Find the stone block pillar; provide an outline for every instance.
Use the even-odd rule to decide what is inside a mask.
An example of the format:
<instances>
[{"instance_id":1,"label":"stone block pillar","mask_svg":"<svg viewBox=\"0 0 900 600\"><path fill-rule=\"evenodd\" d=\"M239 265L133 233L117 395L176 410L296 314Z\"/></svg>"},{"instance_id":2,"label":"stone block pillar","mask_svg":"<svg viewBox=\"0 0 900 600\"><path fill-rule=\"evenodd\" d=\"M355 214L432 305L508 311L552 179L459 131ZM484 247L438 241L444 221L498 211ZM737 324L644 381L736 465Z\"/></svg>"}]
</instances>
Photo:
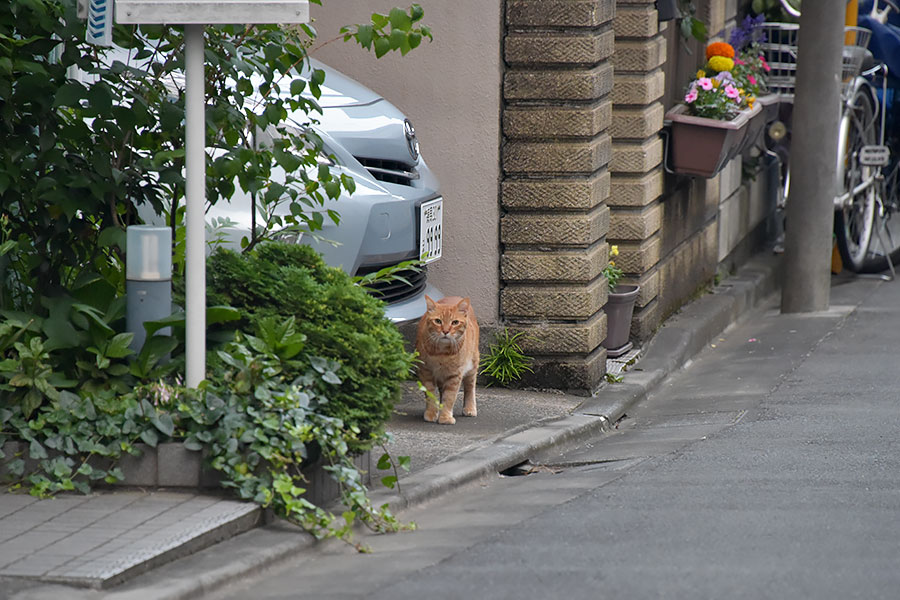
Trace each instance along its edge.
<instances>
[{"instance_id":1,"label":"stone block pillar","mask_svg":"<svg viewBox=\"0 0 900 600\"><path fill-rule=\"evenodd\" d=\"M602 273L608 259L609 206L612 107L614 32L614 0L507 0L503 49L505 68L503 85L501 214L501 280L500 308L503 319L510 330L526 332L524 347L536 359L535 372L525 383L582 391L594 390L604 376L606 352L600 345L606 334L606 318L602 309L607 299L607 285Z\"/></svg>"},{"instance_id":2,"label":"stone block pillar","mask_svg":"<svg viewBox=\"0 0 900 600\"><path fill-rule=\"evenodd\" d=\"M666 38L660 33L654 0L617 0L614 24L615 38L615 85L612 93L613 109L612 127L611 193L608 203L611 209L609 240L620 248L617 265L627 273L624 282L640 284L641 291L636 304L632 326L632 336L647 339L662 319L657 300L660 284L658 264L661 258L662 197L665 177L662 166L663 142L659 134L663 124L664 109L661 99L665 91Z\"/></svg>"}]
</instances>

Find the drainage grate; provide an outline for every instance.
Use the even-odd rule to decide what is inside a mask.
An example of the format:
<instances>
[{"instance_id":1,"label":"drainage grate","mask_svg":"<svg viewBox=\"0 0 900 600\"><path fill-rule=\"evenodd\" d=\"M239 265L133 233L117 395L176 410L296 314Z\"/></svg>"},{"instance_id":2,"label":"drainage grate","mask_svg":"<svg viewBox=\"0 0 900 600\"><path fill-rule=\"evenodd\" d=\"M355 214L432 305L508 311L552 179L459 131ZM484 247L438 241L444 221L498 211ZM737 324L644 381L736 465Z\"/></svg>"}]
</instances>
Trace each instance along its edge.
<instances>
[{"instance_id":1,"label":"drainage grate","mask_svg":"<svg viewBox=\"0 0 900 600\"><path fill-rule=\"evenodd\" d=\"M561 468L547 466L532 463L529 459L523 462L508 468L499 472L500 475L504 477L514 477L525 476L540 472L556 474L562 472Z\"/></svg>"}]
</instances>

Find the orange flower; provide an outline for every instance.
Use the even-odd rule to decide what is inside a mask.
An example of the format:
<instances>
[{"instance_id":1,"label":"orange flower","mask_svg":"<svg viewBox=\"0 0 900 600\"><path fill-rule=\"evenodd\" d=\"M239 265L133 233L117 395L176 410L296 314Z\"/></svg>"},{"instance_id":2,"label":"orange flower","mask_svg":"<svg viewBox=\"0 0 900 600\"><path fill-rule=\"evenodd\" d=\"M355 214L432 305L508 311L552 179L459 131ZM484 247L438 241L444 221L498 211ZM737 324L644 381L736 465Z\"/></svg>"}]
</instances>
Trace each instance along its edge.
<instances>
[{"instance_id":1,"label":"orange flower","mask_svg":"<svg viewBox=\"0 0 900 600\"><path fill-rule=\"evenodd\" d=\"M706 49L706 56L707 60L713 56L723 56L730 59L734 58L735 54L734 48L730 44L723 42L713 42L708 45Z\"/></svg>"}]
</instances>

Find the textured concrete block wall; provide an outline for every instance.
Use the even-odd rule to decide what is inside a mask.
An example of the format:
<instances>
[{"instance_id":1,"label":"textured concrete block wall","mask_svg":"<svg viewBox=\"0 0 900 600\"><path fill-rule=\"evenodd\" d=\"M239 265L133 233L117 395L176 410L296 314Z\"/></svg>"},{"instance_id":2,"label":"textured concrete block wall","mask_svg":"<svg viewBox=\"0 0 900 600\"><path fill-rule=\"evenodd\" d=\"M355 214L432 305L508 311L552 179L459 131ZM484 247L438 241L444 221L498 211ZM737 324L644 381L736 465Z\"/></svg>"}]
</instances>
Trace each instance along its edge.
<instances>
[{"instance_id":1,"label":"textured concrete block wall","mask_svg":"<svg viewBox=\"0 0 900 600\"><path fill-rule=\"evenodd\" d=\"M642 285L633 317L632 337L647 338L659 323L660 315L658 296L660 290L659 263L662 256L662 228L667 225L661 200L665 178L662 164L664 145L659 133L663 125L664 107L661 100L665 91L665 75L663 69L667 59L667 43L660 30L654 0L617 0L614 24L615 41L613 105L611 179L609 243L618 245L620 254L616 262L626 273L625 281Z\"/></svg>"},{"instance_id":2,"label":"textured concrete block wall","mask_svg":"<svg viewBox=\"0 0 900 600\"><path fill-rule=\"evenodd\" d=\"M600 345L605 336L607 287L602 271L608 260L610 166L614 154L612 97L615 47L615 0L506 0L502 51L504 55L501 168L501 274L500 312L510 330L525 332L525 350L536 358L535 373L525 383L582 391L595 390L604 376L606 351ZM630 115L630 122L644 128L643 118L661 120L661 114ZM631 60L644 60L638 51ZM645 153L659 152L651 146ZM642 228L638 222L628 226Z\"/></svg>"}]
</instances>

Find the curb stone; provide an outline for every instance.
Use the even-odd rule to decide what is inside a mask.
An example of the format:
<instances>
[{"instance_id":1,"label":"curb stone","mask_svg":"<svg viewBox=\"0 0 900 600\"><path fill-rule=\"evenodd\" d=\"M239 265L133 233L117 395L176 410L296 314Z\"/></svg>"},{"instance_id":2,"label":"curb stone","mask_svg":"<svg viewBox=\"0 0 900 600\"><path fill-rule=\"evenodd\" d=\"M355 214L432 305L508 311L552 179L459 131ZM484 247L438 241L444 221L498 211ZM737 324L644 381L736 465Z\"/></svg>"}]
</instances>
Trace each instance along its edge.
<instances>
[{"instance_id":1,"label":"curb stone","mask_svg":"<svg viewBox=\"0 0 900 600\"><path fill-rule=\"evenodd\" d=\"M508 432L401 480L402 493L376 492L370 496L377 507L387 502L396 511L431 500L455 488L484 478L513 466L555 446L580 442L608 429L636 403L647 396L664 378L684 365L716 336L741 319L748 310L778 289L781 262L776 257L762 254L752 259L710 293L690 303L663 325L646 347L638 367L627 372L625 382L603 387L597 397L586 400L571 416L543 421ZM140 577L103 597L118 600L184 600L195 597L251 574L314 545L312 538L291 527L278 523L255 529ZM16 595L14 600L41 600L59 597L59 587L47 586ZM72 589L71 600L94 600L97 595L83 595Z\"/></svg>"}]
</instances>

